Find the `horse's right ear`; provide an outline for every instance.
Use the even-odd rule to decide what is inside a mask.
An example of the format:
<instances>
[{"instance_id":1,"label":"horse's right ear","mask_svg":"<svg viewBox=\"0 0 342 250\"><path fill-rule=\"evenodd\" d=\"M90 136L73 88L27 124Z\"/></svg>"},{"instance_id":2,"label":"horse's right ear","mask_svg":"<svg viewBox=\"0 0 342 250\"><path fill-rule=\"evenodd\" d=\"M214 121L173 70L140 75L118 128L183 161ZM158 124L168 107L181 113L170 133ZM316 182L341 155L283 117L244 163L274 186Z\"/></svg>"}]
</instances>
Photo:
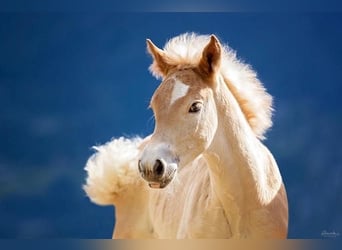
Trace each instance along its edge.
<instances>
[{"instance_id":1,"label":"horse's right ear","mask_svg":"<svg viewBox=\"0 0 342 250\"><path fill-rule=\"evenodd\" d=\"M160 49L155 45L154 45L150 39L146 40L147 45L147 49L150 54L151 54L153 58L153 62L149 68L149 69L154 76L164 78L167 74L169 70L172 66L167 63L167 56L166 56L164 51Z\"/></svg>"}]
</instances>

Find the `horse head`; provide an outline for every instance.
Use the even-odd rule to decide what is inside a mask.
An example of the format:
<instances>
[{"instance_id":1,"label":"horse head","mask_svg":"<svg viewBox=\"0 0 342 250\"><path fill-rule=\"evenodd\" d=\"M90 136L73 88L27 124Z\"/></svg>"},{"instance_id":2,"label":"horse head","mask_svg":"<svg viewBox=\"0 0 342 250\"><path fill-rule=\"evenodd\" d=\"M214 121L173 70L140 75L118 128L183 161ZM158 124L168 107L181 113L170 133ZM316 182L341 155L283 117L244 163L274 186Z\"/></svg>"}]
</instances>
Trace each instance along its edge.
<instances>
[{"instance_id":1,"label":"horse head","mask_svg":"<svg viewBox=\"0 0 342 250\"><path fill-rule=\"evenodd\" d=\"M200 55L199 59L192 62L173 63L172 61L164 51L158 48L149 40L147 40L147 47L154 60L152 67L163 79L160 85L155 92L152 97L150 105L154 113L155 119L155 128L148 144L145 146L138 164L141 175L149 184L153 188L164 188L174 179L177 169L186 165L197 157L209 147L217 129L218 121L215 102L213 97L218 69L220 68L221 54L221 45L216 37L213 34Z\"/></svg>"}]
</instances>

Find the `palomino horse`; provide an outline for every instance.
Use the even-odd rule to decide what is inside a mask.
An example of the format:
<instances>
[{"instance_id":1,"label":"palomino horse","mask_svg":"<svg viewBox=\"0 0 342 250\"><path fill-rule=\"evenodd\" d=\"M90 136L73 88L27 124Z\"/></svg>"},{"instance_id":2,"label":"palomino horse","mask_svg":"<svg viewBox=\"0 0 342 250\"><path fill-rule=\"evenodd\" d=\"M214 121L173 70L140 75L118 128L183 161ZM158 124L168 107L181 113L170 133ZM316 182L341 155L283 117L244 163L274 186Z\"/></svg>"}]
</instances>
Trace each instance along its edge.
<instances>
[{"instance_id":1,"label":"palomino horse","mask_svg":"<svg viewBox=\"0 0 342 250\"><path fill-rule=\"evenodd\" d=\"M156 47L151 41L147 39L147 47L154 60L150 68L152 74L163 79L153 96L150 104L155 116L155 128L153 134L144 139L136 138L132 139L120 138L96 148L97 153L88 160L86 167L88 174L87 182L84 189L93 202L103 205L115 204L116 222L113 238L286 238L288 223L288 207L286 193L278 167L271 153L261 142L265 131L271 126L272 100L250 67L237 60L234 52L227 47L222 45L214 35L206 36L187 33L171 39L163 50Z\"/></svg>"}]
</instances>

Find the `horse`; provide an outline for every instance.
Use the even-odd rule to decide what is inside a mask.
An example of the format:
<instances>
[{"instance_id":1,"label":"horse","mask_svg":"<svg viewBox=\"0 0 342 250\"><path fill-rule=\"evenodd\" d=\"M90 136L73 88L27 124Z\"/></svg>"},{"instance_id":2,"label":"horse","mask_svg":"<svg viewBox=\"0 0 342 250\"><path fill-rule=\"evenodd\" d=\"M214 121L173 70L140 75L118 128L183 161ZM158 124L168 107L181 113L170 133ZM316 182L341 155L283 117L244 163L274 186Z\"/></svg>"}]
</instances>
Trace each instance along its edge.
<instances>
[{"instance_id":1,"label":"horse","mask_svg":"<svg viewBox=\"0 0 342 250\"><path fill-rule=\"evenodd\" d=\"M155 119L155 127L152 134L144 138L116 138L101 146L95 147L96 152L88 159L85 169L88 174L84 190L91 200L100 205L115 205L115 218L114 238L136 238L178 239L201 238L223 238L282 239L287 237L288 219L288 205L285 187L277 164L271 152L262 142L265 138L265 132L272 124L272 97L261 83L252 67L242 62L231 48L221 43L215 35L200 35L193 33L185 33L170 39L162 50L147 38L147 49L153 59L150 70L154 76L161 79L161 83L154 92L150 103Z\"/></svg>"}]
</instances>

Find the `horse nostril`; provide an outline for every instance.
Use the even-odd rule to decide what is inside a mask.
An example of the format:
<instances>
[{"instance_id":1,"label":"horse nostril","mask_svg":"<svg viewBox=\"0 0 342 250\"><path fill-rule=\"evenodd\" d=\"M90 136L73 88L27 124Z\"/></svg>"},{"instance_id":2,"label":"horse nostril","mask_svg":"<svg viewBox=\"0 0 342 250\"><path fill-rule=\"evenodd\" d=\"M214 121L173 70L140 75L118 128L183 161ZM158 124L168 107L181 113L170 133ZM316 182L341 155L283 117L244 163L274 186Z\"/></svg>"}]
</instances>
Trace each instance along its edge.
<instances>
[{"instance_id":1,"label":"horse nostril","mask_svg":"<svg viewBox=\"0 0 342 250\"><path fill-rule=\"evenodd\" d=\"M164 166L161 160L157 159L154 165L153 170L156 175L161 176L164 172Z\"/></svg>"}]
</instances>

